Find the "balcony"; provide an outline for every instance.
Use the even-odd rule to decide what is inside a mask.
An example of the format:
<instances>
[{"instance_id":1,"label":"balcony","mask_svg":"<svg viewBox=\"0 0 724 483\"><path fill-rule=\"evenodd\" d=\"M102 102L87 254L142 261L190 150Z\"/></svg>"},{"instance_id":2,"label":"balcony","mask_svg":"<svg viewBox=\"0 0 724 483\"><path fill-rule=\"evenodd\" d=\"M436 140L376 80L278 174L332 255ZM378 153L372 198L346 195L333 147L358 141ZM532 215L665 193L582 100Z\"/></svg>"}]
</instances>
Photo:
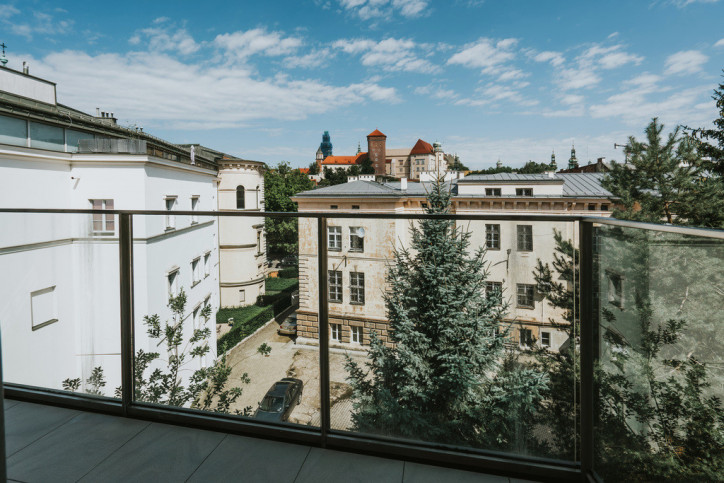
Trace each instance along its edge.
<instances>
[{"instance_id":1,"label":"balcony","mask_svg":"<svg viewBox=\"0 0 724 483\"><path fill-rule=\"evenodd\" d=\"M351 478L388 481L460 480L619 481L634 477L658 480L659 464L700 481L721 479L719 438L724 369L721 341L724 312L724 232L637 223L597 217L528 215L439 215L329 212L273 213L176 211L178 233L164 235L165 212L106 211L115 218L117 237L91 237L93 210L0 210L0 226L17 228L0 234L0 270L5 298L1 309L8 477L20 481L43 479L101 480L112 477L221 480L241 474L292 481ZM433 339L416 314L438 312L443 289L451 300L465 292L459 313L471 320L470 306L481 312L476 331L445 346L443 333L429 349L456 357L468 350L468 358L428 380L458 382L448 375L485 355L485 370L474 375L469 394L488 398L461 411L459 393L429 404L405 393L415 385L394 386L394 373L374 372L371 354L404 356L418 341L401 340L408 318L416 334ZM457 227L470 233L466 246L447 247L471 264L477 247L490 247L483 257L474 289L437 283L426 288L414 264L425 264L425 249L410 229L452 232ZM298 235L298 257L249 264L261 242L256 237L262 219L292 221ZM296 337L276 330L292 313L296 314ZM389 398L374 389L388 384L395 395ZM412 379L419 376L407 365L396 368ZM274 391L283 391L278 412L273 409ZM452 281L452 270L434 276ZM417 289L420 299L404 302ZM491 352L482 355L472 341ZM218 247L212 234L221 229Z\"/></svg>"}]
</instances>

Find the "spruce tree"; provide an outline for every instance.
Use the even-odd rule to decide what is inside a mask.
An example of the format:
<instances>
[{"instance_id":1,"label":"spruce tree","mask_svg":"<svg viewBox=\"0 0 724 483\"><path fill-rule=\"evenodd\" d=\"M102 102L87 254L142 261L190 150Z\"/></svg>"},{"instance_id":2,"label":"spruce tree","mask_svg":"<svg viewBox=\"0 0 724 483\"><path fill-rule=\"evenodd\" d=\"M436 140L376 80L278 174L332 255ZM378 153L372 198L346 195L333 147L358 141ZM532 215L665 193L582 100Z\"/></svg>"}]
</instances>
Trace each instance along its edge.
<instances>
[{"instance_id":1,"label":"spruce tree","mask_svg":"<svg viewBox=\"0 0 724 483\"><path fill-rule=\"evenodd\" d=\"M714 91L712 98L716 101L716 106L719 112L719 117L713 121L714 127L710 129L701 128L695 129L687 129L697 141L700 154L709 159L702 161L702 167L720 178L724 178L724 81Z\"/></svg>"},{"instance_id":2,"label":"spruce tree","mask_svg":"<svg viewBox=\"0 0 724 483\"><path fill-rule=\"evenodd\" d=\"M678 127L663 141L662 134L664 127L655 117L645 130L647 140L643 143L631 136L625 150L627 162L623 164L612 162L610 171L602 181L602 185L621 201L622 209L615 209L613 215L617 218L649 222L716 227L721 226L724 221L724 184L711 182L705 175L696 145L689 136L680 136Z\"/></svg>"},{"instance_id":3,"label":"spruce tree","mask_svg":"<svg viewBox=\"0 0 724 483\"><path fill-rule=\"evenodd\" d=\"M385 343L373 332L366 366L347 359L348 379L353 389L353 426L359 431L445 443L524 452L531 421L547 384L547 376L522 367L506 354L505 343L509 331L502 319L507 310L497 292L485 296L487 273L484 248L469 252L470 234L455 225L453 220L427 219L411 225L411 246L397 249L387 275L386 307L389 324L389 343ZM439 180L428 195L428 214L445 214L450 212L450 193Z\"/></svg>"}]
</instances>

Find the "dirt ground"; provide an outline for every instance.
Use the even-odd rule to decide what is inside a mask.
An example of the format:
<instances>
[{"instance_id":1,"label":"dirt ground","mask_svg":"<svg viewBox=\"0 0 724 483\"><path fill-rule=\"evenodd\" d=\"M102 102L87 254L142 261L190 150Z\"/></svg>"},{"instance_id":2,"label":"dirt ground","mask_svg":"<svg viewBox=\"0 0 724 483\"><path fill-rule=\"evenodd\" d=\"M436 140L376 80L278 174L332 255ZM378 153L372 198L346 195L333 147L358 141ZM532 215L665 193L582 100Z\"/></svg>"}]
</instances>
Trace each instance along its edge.
<instances>
[{"instance_id":1,"label":"dirt ground","mask_svg":"<svg viewBox=\"0 0 724 483\"><path fill-rule=\"evenodd\" d=\"M272 321L244 342L229 351L227 362L232 368L231 381L238 380L246 372L251 380L250 384L242 385L243 393L232 408L241 410L249 406L254 410L272 385L283 377L294 377L302 380L304 385L301 403L292 412L289 422L307 425L319 425L320 413L319 353L318 347L295 344L291 337L277 334L279 323ZM347 373L344 368L345 354L338 352L330 352L330 390L332 405L331 411L332 427L336 429L346 429L350 426L352 405L349 399L351 391L345 380ZM367 357L363 351L347 351L350 357L361 362ZM257 349L264 342L272 348L268 357L260 354Z\"/></svg>"}]
</instances>

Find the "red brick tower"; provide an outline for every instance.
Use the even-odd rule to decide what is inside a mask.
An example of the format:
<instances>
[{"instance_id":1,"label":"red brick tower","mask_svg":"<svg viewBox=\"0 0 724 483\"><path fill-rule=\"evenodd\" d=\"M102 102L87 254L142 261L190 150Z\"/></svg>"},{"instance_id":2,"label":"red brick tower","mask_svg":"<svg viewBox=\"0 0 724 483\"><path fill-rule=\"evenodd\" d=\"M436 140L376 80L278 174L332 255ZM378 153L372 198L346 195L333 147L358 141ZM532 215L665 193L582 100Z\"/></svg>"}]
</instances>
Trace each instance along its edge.
<instances>
[{"instance_id":1,"label":"red brick tower","mask_svg":"<svg viewBox=\"0 0 724 483\"><path fill-rule=\"evenodd\" d=\"M374 168L376 176L384 176L386 173L385 163L386 151L386 135L385 135L377 129L367 136L368 148L368 154Z\"/></svg>"}]
</instances>

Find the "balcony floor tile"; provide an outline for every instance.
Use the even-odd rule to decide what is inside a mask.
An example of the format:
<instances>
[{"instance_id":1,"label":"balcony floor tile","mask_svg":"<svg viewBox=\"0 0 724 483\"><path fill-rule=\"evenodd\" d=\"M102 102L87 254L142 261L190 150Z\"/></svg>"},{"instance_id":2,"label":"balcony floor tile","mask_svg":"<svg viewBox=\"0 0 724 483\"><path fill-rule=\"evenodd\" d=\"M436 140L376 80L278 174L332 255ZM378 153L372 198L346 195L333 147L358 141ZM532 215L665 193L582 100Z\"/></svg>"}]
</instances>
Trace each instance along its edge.
<instances>
[{"instance_id":1,"label":"balcony floor tile","mask_svg":"<svg viewBox=\"0 0 724 483\"><path fill-rule=\"evenodd\" d=\"M312 448L296 480L297 483L310 482L308 483L342 481L346 483L361 482L373 482L378 483L393 482L398 483L402 482L404 464L402 461L316 448Z\"/></svg>"},{"instance_id":2,"label":"balcony floor tile","mask_svg":"<svg viewBox=\"0 0 724 483\"><path fill-rule=\"evenodd\" d=\"M509 478L501 476L483 474L466 471L406 462L404 468L404 476L403 483L436 483L444 481L453 481L457 483L509 483Z\"/></svg>"},{"instance_id":3,"label":"balcony floor tile","mask_svg":"<svg viewBox=\"0 0 724 483\"><path fill-rule=\"evenodd\" d=\"M6 456L10 456L44 436L81 413L80 411L57 407L23 402L19 402L5 411L6 449Z\"/></svg>"},{"instance_id":4,"label":"balcony floor tile","mask_svg":"<svg viewBox=\"0 0 724 483\"><path fill-rule=\"evenodd\" d=\"M64 424L8 458L8 476L22 481L50 481L59 482L66 481L73 482L78 480L107 458L151 423L93 413L79 413Z\"/></svg>"}]
</instances>

